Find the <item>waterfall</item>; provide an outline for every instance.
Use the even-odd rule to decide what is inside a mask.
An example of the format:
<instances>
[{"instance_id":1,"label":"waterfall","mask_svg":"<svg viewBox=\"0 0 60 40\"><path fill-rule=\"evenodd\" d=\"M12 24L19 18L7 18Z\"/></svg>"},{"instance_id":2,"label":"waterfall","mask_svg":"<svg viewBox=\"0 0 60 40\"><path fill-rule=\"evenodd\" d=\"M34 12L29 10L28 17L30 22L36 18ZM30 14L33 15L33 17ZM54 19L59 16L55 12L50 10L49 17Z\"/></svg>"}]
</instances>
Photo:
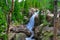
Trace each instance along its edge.
<instances>
[{"instance_id":1,"label":"waterfall","mask_svg":"<svg viewBox=\"0 0 60 40\"><path fill-rule=\"evenodd\" d=\"M38 11L34 13L31 17L27 25L26 26L28 30L29 28L29 31L33 34L28 38L25 39L28 40L35 40L31 38L34 36L34 32L32 30L34 26L35 21L34 20L36 15L38 15L39 11Z\"/></svg>"}]
</instances>

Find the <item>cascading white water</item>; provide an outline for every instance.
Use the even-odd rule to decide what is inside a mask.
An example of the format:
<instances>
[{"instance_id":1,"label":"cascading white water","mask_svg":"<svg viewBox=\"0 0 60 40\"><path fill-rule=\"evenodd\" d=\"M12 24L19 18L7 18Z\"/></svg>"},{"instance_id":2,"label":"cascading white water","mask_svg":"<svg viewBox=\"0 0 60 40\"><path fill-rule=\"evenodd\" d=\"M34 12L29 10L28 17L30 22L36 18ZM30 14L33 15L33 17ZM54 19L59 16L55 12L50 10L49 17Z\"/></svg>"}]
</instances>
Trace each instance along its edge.
<instances>
[{"instance_id":1,"label":"cascading white water","mask_svg":"<svg viewBox=\"0 0 60 40\"><path fill-rule=\"evenodd\" d=\"M28 23L26 26L28 27L26 28L30 30L29 31L33 34L28 38L25 39L28 40L35 40L31 38L34 36L34 32L32 30L34 26L35 20L34 22L35 16L37 16L39 12L39 10L33 14Z\"/></svg>"}]
</instances>

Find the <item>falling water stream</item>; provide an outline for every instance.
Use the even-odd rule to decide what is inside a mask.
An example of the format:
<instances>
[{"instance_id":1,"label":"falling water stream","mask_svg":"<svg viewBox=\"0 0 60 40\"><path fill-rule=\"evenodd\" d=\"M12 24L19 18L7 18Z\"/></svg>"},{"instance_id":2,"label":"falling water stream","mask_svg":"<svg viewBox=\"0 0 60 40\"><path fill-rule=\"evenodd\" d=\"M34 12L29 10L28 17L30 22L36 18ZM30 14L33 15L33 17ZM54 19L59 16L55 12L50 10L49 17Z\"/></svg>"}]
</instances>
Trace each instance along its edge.
<instances>
[{"instance_id":1,"label":"falling water stream","mask_svg":"<svg viewBox=\"0 0 60 40\"><path fill-rule=\"evenodd\" d=\"M34 32L32 30L34 26L35 20L34 22L35 16L37 16L39 12L40 11L38 11L34 13L31 17L27 25L26 25L29 30L32 34L29 38L26 38L26 40L35 40L31 38L34 36Z\"/></svg>"}]
</instances>

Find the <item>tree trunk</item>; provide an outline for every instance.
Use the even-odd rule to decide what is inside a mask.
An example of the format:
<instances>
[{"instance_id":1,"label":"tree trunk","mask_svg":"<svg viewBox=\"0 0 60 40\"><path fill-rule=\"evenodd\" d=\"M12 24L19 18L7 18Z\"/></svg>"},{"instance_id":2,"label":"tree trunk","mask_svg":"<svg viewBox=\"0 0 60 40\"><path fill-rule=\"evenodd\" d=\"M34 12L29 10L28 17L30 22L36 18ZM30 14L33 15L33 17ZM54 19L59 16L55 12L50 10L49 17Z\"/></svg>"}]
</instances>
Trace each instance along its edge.
<instances>
[{"instance_id":1,"label":"tree trunk","mask_svg":"<svg viewBox=\"0 0 60 40\"><path fill-rule=\"evenodd\" d=\"M7 23L7 33L8 39L6 40L9 40L9 30L11 22L11 15L13 11L14 7L14 0L12 0L12 3L11 8L8 14L7 21L8 25Z\"/></svg>"},{"instance_id":2,"label":"tree trunk","mask_svg":"<svg viewBox=\"0 0 60 40\"><path fill-rule=\"evenodd\" d=\"M54 36L53 40L58 40L57 37L57 28L56 24L57 20L57 0L54 0Z\"/></svg>"}]
</instances>

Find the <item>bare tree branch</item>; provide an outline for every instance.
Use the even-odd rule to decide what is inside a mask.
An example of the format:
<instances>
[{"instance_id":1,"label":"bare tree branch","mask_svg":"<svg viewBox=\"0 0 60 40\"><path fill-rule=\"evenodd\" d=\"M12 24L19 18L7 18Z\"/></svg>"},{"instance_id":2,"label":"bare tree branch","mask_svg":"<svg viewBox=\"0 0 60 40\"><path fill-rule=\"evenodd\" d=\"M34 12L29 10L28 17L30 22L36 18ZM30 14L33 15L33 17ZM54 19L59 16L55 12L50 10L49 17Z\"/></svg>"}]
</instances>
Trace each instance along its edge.
<instances>
[{"instance_id":1,"label":"bare tree branch","mask_svg":"<svg viewBox=\"0 0 60 40\"><path fill-rule=\"evenodd\" d=\"M7 36L9 33L10 30L9 30L11 23L11 17L14 7L14 0L12 0L12 4L10 10L8 14L7 23L8 23L7 26ZM8 36L8 40L9 40L9 36Z\"/></svg>"}]
</instances>

